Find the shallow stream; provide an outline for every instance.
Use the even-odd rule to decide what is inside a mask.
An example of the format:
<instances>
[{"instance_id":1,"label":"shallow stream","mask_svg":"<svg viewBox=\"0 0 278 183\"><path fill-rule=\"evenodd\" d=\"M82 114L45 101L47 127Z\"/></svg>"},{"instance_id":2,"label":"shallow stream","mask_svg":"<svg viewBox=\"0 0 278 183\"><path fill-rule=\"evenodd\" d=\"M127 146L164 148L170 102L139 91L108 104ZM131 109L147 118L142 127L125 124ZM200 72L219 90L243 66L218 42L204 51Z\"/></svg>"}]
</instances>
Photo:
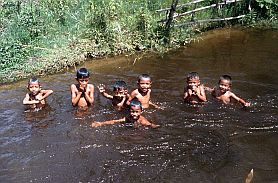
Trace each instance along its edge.
<instances>
[{"instance_id":1,"label":"shallow stream","mask_svg":"<svg viewBox=\"0 0 278 183\"><path fill-rule=\"evenodd\" d=\"M0 86L0 96L1 100L0 113L0 182L99 182L142 182L235 183L244 182L249 171L253 168L254 172L253 182L270 183L278 182L278 109L278 98L277 94L278 84L278 31L243 30L235 29L222 29L208 32L198 41L187 47L181 48L162 56L150 54L118 57L88 62L81 66L88 68L91 72L90 82L96 86L101 83L105 83L110 93L115 80L123 80L127 82L130 92L136 87L137 76L142 73L147 73L151 75L153 81L151 98L153 102L164 107L164 110L150 108L144 111L144 116L154 123L162 125L157 129L130 129L120 125L106 126L94 129L90 127L90 122L95 120L100 121L119 118L124 115L112 109L111 103L95 91L95 104L87 111L79 111L71 106L70 84L75 83L75 69L59 74L39 78L43 88L55 90L53 94L47 98L48 106L40 111L29 111L22 105L22 101L27 91L26 86L27 80L7 85ZM200 75L202 83L212 87L216 85L220 76L227 73L233 77L232 91L239 96L251 102L252 106L248 108L242 108L239 104L223 105L207 94L209 100L205 105L194 107L183 103L182 97L186 73L196 70Z\"/></svg>"}]
</instances>

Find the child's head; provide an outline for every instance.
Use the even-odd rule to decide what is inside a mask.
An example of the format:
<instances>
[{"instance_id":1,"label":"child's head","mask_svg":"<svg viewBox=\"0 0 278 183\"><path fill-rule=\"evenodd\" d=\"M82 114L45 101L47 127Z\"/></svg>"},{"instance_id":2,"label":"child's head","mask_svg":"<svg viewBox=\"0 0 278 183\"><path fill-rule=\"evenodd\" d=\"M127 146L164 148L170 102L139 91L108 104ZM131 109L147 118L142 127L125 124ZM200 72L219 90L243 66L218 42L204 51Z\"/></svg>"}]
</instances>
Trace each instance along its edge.
<instances>
[{"instance_id":1,"label":"child's head","mask_svg":"<svg viewBox=\"0 0 278 183\"><path fill-rule=\"evenodd\" d=\"M78 71L77 69L76 78L80 85L87 85L87 84L89 80L90 74L86 68L80 68Z\"/></svg>"},{"instance_id":2,"label":"child's head","mask_svg":"<svg viewBox=\"0 0 278 183\"><path fill-rule=\"evenodd\" d=\"M218 83L219 87L222 92L226 92L226 91L230 90L232 84L232 80L231 76L227 75L222 75L220 78Z\"/></svg>"},{"instance_id":3,"label":"child's head","mask_svg":"<svg viewBox=\"0 0 278 183\"><path fill-rule=\"evenodd\" d=\"M76 77L76 79L80 79L89 78L90 75L87 69L85 68L79 68L81 69L77 70Z\"/></svg>"},{"instance_id":4,"label":"child's head","mask_svg":"<svg viewBox=\"0 0 278 183\"><path fill-rule=\"evenodd\" d=\"M152 80L151 82L151 77L147 74L141 74L138 78L137 85L138 83L139 89L143 92L149 92L147 91L151 88Z\"/></svg>"},{"instance_id":5,"label":"child's head","mask_svg":"<svg viewBox=\"0 0 278 183\"><path fill-rule=\"evenodd\" d=\"M132 101L131 99L130 106L130 115L134 120L138 120L140 116L142 113L142 105L140 101L136 98L135 97Z\"/></svg>"},{"instance_id":6,"label":"child's head","mask_svg":"<svg viewBox=\"0 0 278 183\"><path fill-rule=\"evenodd\" d=\"M119 80L120 81L116 81L113 86L113 90L115 95L124 95L127 91L127 85L125 81Z\"/></svg>"},{"instance_id":7,"label":"child's head","mask_svg":"<svg viewBox=\"0 0 278 183\"><path fill-rule=\"evenodd\" d=\"M34 95L36 95L41 89L41 87L38 79L34 77L32 78L28 81L28 85L27 86L28 90Z\"/></svg>"},{"instance_id":8,"label":"child's head","mask_svg":"<svg viewBox=\"0 0 278 183\"><path fill-rule=\"evenodd\" d=\"M198 73L196 72L191 72L187 75L186 80L187 78L187 84L189 88L193 89L194 87L198 87L200 84L200 78Z\"/></svg>"}]
</instances>

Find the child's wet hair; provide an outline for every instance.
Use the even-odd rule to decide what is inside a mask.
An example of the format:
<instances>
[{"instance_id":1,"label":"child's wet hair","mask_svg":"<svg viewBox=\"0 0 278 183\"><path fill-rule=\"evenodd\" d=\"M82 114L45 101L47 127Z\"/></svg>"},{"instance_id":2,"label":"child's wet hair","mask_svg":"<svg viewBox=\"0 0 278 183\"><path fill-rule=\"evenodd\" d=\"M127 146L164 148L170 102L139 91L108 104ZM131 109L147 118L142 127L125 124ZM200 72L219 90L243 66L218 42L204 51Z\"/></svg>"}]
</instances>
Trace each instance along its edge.
<instances>
[{"instance_id":1,"label":"child's wet hair","mask_svg":"<svg viewBox=\"0 0 278 183\"><path fill-rule=\"evenodd\" d=\"M36 77L32 77L28 82L28 86L33 83L37 83L40 84L38 79Z\"/></svg>"},{"instance_id":2,"label":"child's wet hair","mask_svg":"<svg viewBox=\"0 0 278 183\"><path fill-rule=\"evenodd\" d=\"M232 84L232 80L231 76L227 75L222 75L219 80L219 84L221 80L225 80L229 81L230 85Z\"/></svg>"},{"instance_id":3,"label":"child's wet hair","mask_svg":"<svg viewBox=\"0 0 278 183\"><path fill-rule=\"evenodd\" d=\"M81 69L77 70L76 77L78 79L88 78L90 75L89 71L85 68L79 68Z\"/></svg>"},{"instance_id":4,"label":"child's wet hair","mask_svg":"<svg viewBox=\"0 0 278 183\"><path fill-rule=\"evenodd\" d=\"M151 77L147 74L142 74L138 76L138 82L140 82L142 80L150 80L151 82Z\"/></svg>"},{"instance_id":5,"label":"child's wet hair","mask_svg":"<svg viewBox=\"0 0 278 183\"><path fill-rule=\"evenodd\" d=\"M126 90L127 89L127 85L125 81L119 80L120 81L116 81L113 86L113 91L118 91L116 90L122 89Z\"/></svg>"},{"instance_id":6,"label":"child's wet hair","mask_svg":"<svg viewBox=\"0 0 278 183\"><path fill-rule=\"evenodd\" d=\"M188 73L186 78L187 80L188 81L194 79L200 79L199 74L196 72L191 72L189 73Z\"/></svg>"},{"instance_id":7,"label":"child's wet hair","mask_svg":"<svg viewBox=\"0 0 278 183\"><path fill-rule=\"evenodd\" d=\"M135 98L131 100L130 104L130 108L133 107L140 107L141 111L143 109L142 106L141 102L136 98Z\"/></svg>"}]
</instances>

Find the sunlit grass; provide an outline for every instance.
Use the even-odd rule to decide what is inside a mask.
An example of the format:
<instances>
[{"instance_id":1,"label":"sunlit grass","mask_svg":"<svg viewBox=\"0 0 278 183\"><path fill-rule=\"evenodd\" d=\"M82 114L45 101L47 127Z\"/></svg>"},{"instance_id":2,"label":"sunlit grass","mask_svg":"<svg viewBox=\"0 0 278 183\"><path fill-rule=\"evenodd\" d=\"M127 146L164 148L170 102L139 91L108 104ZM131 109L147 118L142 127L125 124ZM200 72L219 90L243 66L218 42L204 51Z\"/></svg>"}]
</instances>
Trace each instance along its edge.
<instances>
[{"instance_id":1,"label":"sunlit grass","mask_svg":"<svg viewBox=\"0 0 278 183\"><path fill-rule=\"evenodd\" d=\"M5 0L0 5L0 82L7 82L35 75L41 75L50 73L54 73L83 62L87 58L93 58L145 50L150 50L164 52L169 48L178 46L189 42L196 31L195 27L187 26L178 27L171 29L170 34L166 34L164 30L163 24L157 22L166 18L165 13L157 13L156 10L164 8L170 7L172 0L162 0L158 1L150 0L47 0L33 1ZM220 16L230 15L235 12L240 12L247 8L243 6L239 6L234 9L229 7L220 12ZM199 13L194 16L198 19L214 16L215 12L210 10ZM255 15L262 14L262 12L251 14L245 20L245 24L256 20ZM205 31L208 27L222 26L223 23L202 25ZM190 16L179 19L180 22L190 20ZM213 3L213 0L206 1L203 5ZM185 3L191 0L180 0L180 3ZM273 13L268 16L276 17ZM197 32L201 30L197 28ZM270 12L277 12L272 10Z\"/></svg>"}]
</instances>

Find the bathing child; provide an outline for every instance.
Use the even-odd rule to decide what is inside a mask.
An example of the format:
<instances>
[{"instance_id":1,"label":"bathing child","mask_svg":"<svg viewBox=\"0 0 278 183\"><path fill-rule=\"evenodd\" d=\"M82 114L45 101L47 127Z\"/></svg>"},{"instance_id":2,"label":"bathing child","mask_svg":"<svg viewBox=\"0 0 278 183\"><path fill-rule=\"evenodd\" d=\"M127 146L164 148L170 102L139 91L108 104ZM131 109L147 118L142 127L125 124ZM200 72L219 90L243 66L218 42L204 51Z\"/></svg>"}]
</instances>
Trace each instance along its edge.
<instances>
[{"instance_id":1,"label":"bathing child","mask_svg":"<svg viewBox=\"0 0 278 183\"><path fill-rule=\"evenodd\" d=\"M186 85L184 89L184 94L183 98L185 102L192 104L196 104L201 103L207 101L205 93L204 86L200 84L200 80L199 75L197 72L190 72L187 76L186 81L187 81Z\"/></svg>"},{"instance_id":2,"label":"bathing child","mask_svg":"<svg viewBox=\"0 0 278 183\"><path fill-rule=\"evenodd\" d=\"M140 126L147 126L152 128L156 128L160 126L161 125L157 125L150 122L144 117L141 115L143 110L141 102L136 99L133 99L130 103L129 115L121 119L112 120L101 122L94 122L90 125L93 127L97 127L107 125L111 125L120 123L124 123L125 126L130 127L138 128Z\"/></svg>"},{"instance_id":3,"label":"bathing child","mask_svg":"<svg viewBox=\"0 0 278 183\"><path fill-rule=\"evenodd\" d=\"M211 92L212 96L216 98L226 104L230 103L233 99L239 102L244 106L250 106L250 103L242 99L237 96L232 92L230 91L231 89L232 84L232 80L231 76L227 75L224 75L220 77L218 84L218 86L212 89L207 89Z\"/></svg>"},{"instance_id":4,"label":"bathing child","mask_svg":"<svg viewBox=\"0 0 278 183\"><path fill-rule=\"evenodd\" d=\"M54 92L51 90L44 90L42 89L38 79L36 78L31 78L28 83L27 88L29 91L29 93L27 93L23 101L23 104L26 105L30 106L32 108L38 108L43 107L46 103L45 98L52 94Z\"/></svg>"},{"instance_id":5,"label":"bathing child","mask_svg":"<svg viewBox=\"0 0 278 183\"><path fill-rule=\"evenodd\" d=\"M138 84L138 89L133 90L128 101L127 102L128 105L132 99L137 98L142 104L142 106L143 108L147 108L151 105L155 107L155 108L159 108L160 107L155 104L154 104L150 101L151 87L152 82L150 76L147 74L142 74L138 77L137 86Z\"/></svg>"},{"instance_id":6,"label":"bathing child","mask_svg":"<svg viewBox=\"0 0 278 183\"><path fill-rule=\"evenodd\" d=\"M72 104L73 106L86 107L94 103L94 85L88 83L90 78L90 75L87 69L85 68L79 68L81 69L77 70L76 77L78 84L72 84L71 87L71 98Z\"/></svg>"},{"instance_id":7,"label":"bathing child","mask_svg":"<svg viewBox=\"0 0 278 183\"><path fill-rule=\"evenodd\" d=\"M98 87L100 93L106 98L111 100L112 101L112 105L118 110L121 110L127 107L126 103L130 96L128 93L127 86L126 82L119 80L121 81L116 81L113 86L113 95L109 95L107 92L106 94L105 85L101 84Z\"/></svg>"}]
</instances>

